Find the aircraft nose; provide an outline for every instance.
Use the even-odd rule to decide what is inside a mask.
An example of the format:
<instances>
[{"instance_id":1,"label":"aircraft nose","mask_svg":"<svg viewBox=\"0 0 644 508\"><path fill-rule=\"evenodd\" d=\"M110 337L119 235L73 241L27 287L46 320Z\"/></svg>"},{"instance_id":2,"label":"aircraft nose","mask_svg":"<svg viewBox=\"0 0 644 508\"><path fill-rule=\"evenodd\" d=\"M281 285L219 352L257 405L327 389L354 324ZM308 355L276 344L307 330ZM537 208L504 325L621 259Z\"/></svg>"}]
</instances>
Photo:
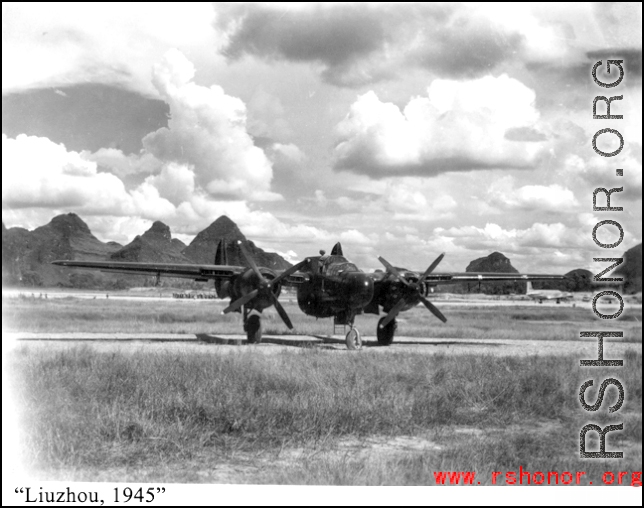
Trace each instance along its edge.
<instances>
[{"instance_id":1,"label":"aircraft nose","mask_svg":"<svg viewBox=\"0 0 644 508\"><path fill-rule=\"evenodd\" d=\"M350 306L354 308L360 308L365 306L370 302L373 297L374 291L374 286L373 281L366 273L351 273L346 275L347 289L347 294Z\"/></svg>"}]
</instances>

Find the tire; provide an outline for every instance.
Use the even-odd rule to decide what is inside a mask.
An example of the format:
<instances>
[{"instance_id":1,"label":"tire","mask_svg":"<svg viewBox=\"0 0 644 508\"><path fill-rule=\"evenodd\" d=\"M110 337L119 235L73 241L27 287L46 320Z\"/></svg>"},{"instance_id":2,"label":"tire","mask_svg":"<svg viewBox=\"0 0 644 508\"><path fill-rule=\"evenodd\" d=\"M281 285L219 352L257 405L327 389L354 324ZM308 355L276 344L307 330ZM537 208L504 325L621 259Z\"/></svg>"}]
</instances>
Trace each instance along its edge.
<instances>
[{"instance_id":1,"label":"tire","mask_svg":"<svg viewBox=\"0 0 644 508\"><path fill-rule=\"evenodd\" d=\"M256 315L252 315L248 317L246 322L245 327L247 334L247 340L249 344L257 344L261 342L262 334L261 320L260 316Z\"/></svg>"},{"instance_id":2,"label":"tire","mask_svg":"<svg viewBox=\"0 0 644 508\"><path fill-rule=\"evenodd\" d=\"M349 350L360 350L362 347L362 340L361 336L359 332L356 328L352 328L347 334L345 340L346 345Z\"/></svg>"},{"instance_id":3,"label":"tire","mask_svg":"<svg viewBox=\"0 0 644 508\"><path fill-rule=\"evenodd\" d=\"M378 321L377 330L377 338L379 345L385 346L389 346L393 343L395 331L397 327L397 323L395 319L390 322L386 326L382 327L381 324L385 317L383 317Z\"/></svg>"}]
</instances>

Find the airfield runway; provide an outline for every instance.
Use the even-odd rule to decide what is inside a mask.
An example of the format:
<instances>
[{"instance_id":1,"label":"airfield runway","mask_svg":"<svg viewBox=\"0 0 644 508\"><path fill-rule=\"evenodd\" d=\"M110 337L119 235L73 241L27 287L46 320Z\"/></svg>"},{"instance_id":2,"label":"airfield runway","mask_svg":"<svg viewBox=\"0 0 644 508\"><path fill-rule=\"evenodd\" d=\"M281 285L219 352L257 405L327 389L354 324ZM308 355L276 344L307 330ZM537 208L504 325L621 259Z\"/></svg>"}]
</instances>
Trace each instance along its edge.
<instances>
[{"instance_id":1,"label":"airfield runway","mask_svg":"<svg viewBox=\"0 0 644 508\"><path fill-rule=\"evenodd\" d=\"M342 336L327 337L302 335L265 335L260 345L248 345L244 335L186 334L140 333L136 334L114 333L3 333L4 346L15 347L22 345L63 349L73 345L86 344L101 350L114 350L135 351L140 349L215 354L252 350L260 354L269 354L301 348L312 348L333 351L345 351L353 355L357 352L347 350ZM482 339L396 337L394 344L388 347L380 346L374 337L363 337L363 351L382 353L401 351L411 351L421 354L471 354L505 356L517 356L578 354L580 359L585 358L590 359L597 358L597 339L563 340ZM622 358L625 350L634 350L641 353L642 343L606 339L604 347L605 359Z\"/></svg>"},{"instance_id":2,"label":"airfield runway","mask_svg":"<svg viewBox=\"0 0 644 508\"><path fill-rule=\"evenodd\" d=\"M223 305L222 300L211 298L211 294L206 292L198 298L199 292L194 292L193 298L173 298L171 293L167 291L158 291L153 288L140 288L141 290L120 291L62 290L29 291L3 288L2 294L3 298L63 299L99 300L110 299L112 300L166 302L170 301L186 305ZM433 303L442 307L464 307L473 308L496 307L524 307L531 308L554 307L560 308L571 307L591 309L591 296L578 294L574 300L569 300L558 303L554 300L544 300L541 304L522 295L497 297L499 296L474 294L458 295L443 293L437 293L429 296ZM598 307L605 313L611 313L616 311L618 306L616 301L609 302L600 300ZM624 296L625 301L630 309L642 309L641 298L637 299L631 296ZM294 304L298 301L295 296L283 294L279 299L284 304ZM183 296L191 296L189 291ZM178 294L185 294L179 290Z\"/></svg>"}]
</instances>

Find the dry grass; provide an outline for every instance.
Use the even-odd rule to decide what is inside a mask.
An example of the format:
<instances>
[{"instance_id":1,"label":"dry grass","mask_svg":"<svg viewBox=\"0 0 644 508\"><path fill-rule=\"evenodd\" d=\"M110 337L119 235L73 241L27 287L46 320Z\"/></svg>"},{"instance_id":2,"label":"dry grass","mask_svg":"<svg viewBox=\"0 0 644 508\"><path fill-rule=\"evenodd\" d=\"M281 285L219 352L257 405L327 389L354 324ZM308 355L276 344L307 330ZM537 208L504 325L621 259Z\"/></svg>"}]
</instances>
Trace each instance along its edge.
<instances>
[{"instance_id":1,"label":"dry grass","mask_svg":"<svg viewBox=\"0 0 644 508\"><path fill-rule=\"evenodd\" d=\"M32 469L39 470L42 477L124 481L203 481L306 484L413 485L433 484L433 470L477 471L482 483L488 483L491 471L525 468L542 471L582 470L599 479L604 470L641 471L641 353L627 352L624 369L580 369L576 357L419 356L402 351L384 355L364 351L360 354L311 350L284 351L270 356L257 355L252 347L225 355L202 355L164 351L106 352L88 345L61 350L50 350L24 345L11 352L7 360L22 429L21 445ZM625 405L616 416L589 415L578 406L577 394L582 381L617 375L627 390ZM625 421L625 431L616 439L609 438L609 448L627 450L623 461L582 461L578 459L578 430L590 420L604 424ZM412 450L394 446L401 436L429 445Z\"/></svg>"},{"instance_id":2,"label":"dry grass","mask_svg":"<svg viewBox=\"0 0 644 508\"><path fill-rule=\"evenodd\" d=\"M8 331L35 332L114 332L137 333L242 333L240 313L220 314L227 304L223 301L201 300L152 300L144 298L133 300L101 299L92 300L69 297L57 299L3 298L3 330ZM562 306L558 307L534 305L521 307L505 306L444 306L442 310L449 320L442 324L421 306L401 314L397 334L415 337L494 339L557 339L576 340L581 329L623 329L625 341L642 342L641 309L630 309L617 321L600 323L588 308ZM272 308L265 311L264 332L270 334L330 334L333 328L331 319L316 319L303 314L294 302L285 301L284 306L296 327L293 331L288 330ZM373 315L357 316L356 324L364 335L374 336L378 317Z\"/></svg>"}]
</instances>

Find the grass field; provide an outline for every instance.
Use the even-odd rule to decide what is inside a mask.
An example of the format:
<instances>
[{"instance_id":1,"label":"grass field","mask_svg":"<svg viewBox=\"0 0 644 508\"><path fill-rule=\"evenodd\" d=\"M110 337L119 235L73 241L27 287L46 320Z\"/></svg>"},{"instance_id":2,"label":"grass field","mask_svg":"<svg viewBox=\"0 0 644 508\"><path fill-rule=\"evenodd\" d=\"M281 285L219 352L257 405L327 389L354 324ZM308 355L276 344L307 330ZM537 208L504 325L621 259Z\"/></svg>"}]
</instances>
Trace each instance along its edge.
<instances>
[{"instance_id":1,"label":"grass field","mask_svg":"<svg viewBox=\"0 0 644 508\"><path fill-rule=\"evenodd\" d=\"M314 350L284 351L270 356L256 355L251 347L226 355L188 355L163 351L103 352L90 346L75 346L61 351L24 345L10 353L9 363L13 394L22 402L18 409L27 466L44 477L82 480L387 485L434 485L433 471L476 471L482 484L489 484L492 471L518 470L519 466L532 471L584 471L598 482L605 470L641 471L641 353L629 352L618 377L626 388L625 406L610 418L605 410L591 416L580 408L577 397L581 382L615 375L615 369L580 369L575 357L547 357L437 356L427 357L401 352L378 356L367 352L340 354ZM591 421L605 425L625 421L624 433L608 439L608 449L624 449L626 458L618 462L578 460L579 428ZM615 391L607 390L607 397L614 402Z\"/></svg>"},{"instance_id":2,"label":"grass field","mask_svg":"<svg viewBox=\"0 0 644 508\"><path fill-rule=\"evenodd\" d=\"M600 483L604 471L641 471L642 358L640 349L626 352L624 368L579 368L579 355L510 357L486 355L419 355L406 350L348 352L311 349L281 350L267 356L248 346L225 354L164 350L152 344L130 350L89 345L49 346L43 343L21 345L5 353L5 366L21 430L17 438L25 465L37 478L65 480L351 485L434 485L436 471L477 471L476 482L490 485L493 471L586 471L584 482ZM200 332L241 333L240 316L221 316L222 302L146 301L3 298L3 330L64 332L95 331L195 333ZM619 328L636 349L641 341L641 309L612 324L599 322L588 309L536 305L532 307L445 307L448 323L441 324L421 307L405 313L399 324L399 334L428 337L540 339L576 339L581 329ZM607 450L624 450L624 460L579 460L579 430L591 421L603 426L624 422L624 432L609 434ZM589 378L596 381L585 397L594 402L599 384L607 377L617 377L625 387L625 405L613 416L605 409L617 399L615 387L608 388L603 406L596 414L583 411L578 400L579 386ZM307 318L292 304L285 305L299 333L331 333L331 321ZM264 321L267 333L283 333L287 330L271 310ZM375 330L376 316L358 316L357 325L369 335ZM589 450L597 449L596 434L588 433Z\"/></svg>"},{"instance_id":3,"label":"grass field","mask_svg":"<svg viewBox=\"0 0 644 508\"><path fill-rule=\"evenodd\" d=\"M135 300L99 299L81 299L69 297L57 299L3 298L3 330L8 331L35 332L89 332L93 331L135 333L242 333L241 315L237 313L221 315L227 303L223 301L168 300L152 301L143 297ZM581 329L615 329L624 331L624 340L638 342L642 340L641 321L642 309L628 309L619 320L600 322L588 308L563 306L559 307L533 305L526 306L445 306L442 310L448 319L447 323L441 323L421 306L400 314L397 334L415 337L494 339L557 339L576 340ZM264 334L329 334L333 332L332 319L316 319L303 314L295 303L284 302L284 306L293 322L295 328L292 332L285 326L272 308L264 312ZM378 317L369 314L356 317L356 325L364 335L374 336Z\"/></svg>"}]
</instances>

